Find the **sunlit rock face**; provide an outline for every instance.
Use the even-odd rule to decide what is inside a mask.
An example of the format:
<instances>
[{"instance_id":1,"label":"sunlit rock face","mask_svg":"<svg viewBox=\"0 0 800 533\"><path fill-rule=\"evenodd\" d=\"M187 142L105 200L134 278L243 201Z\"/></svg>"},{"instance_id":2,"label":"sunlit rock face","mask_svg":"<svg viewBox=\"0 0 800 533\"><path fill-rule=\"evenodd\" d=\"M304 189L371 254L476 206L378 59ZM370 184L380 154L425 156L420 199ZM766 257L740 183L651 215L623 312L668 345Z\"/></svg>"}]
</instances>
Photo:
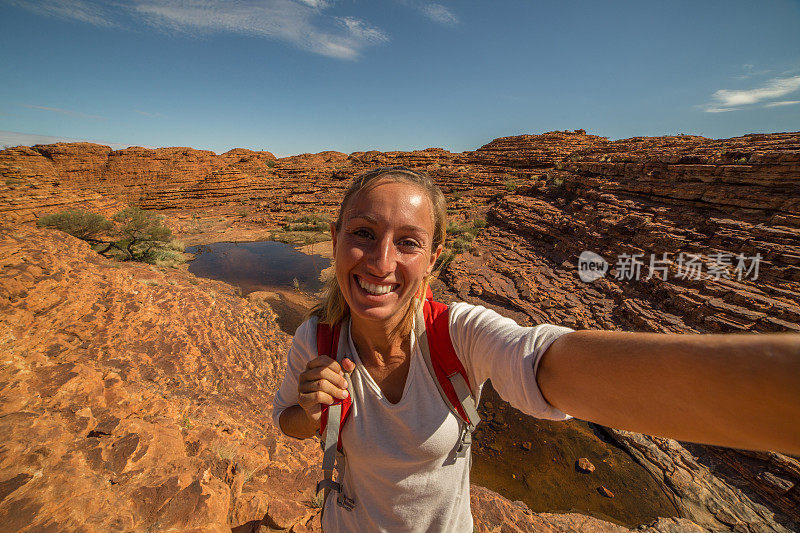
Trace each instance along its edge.
<instances>
[{"instance_id":1,"label":"sunlit rock face","mask_svg":"<svg viewBox=\"0 0 800 533\"><path fill-rule=\"evenodd\" d=\"M491 204L487 228L472 243L471 251L457 256L443 275L442 296L487 305L525 324L549 322L583 328L685 333L800 331L800 134L752 135L723 141L691 137L640 138L596 144L573 152ZM800 518L800 496L796 491L800 462L781 454L744 452L691 445L695 459L679 443L611 430L607 433L671 488L682 514L712 530L765 527L792 530ZM494 164L502 164L502 151L509 153L509 165L519 165L526 151L535 153L530 136L523 136L515 146L512 137L488 144L504 148L493 150ZM608 262L608 271L593 282L580 279L580 256L588 250ZM625 267L624 258L639 257L640 273ZM692 257L701 268L690 275L687 261ZM760 257L758 273L751 269L754 257ZM744 268L737 272L738 258L744 258Z\"/></svg>"},{"instance_id":2,"label":"sunlit rock face","mask_svg":"<svg viewBox=\"0 0 800 533\"><path fill-rule=\"evenodd\" d=\"M93 531L159 529L230 530L229 524L264 519L300 521L313 515L313 509L303 507L303 495L312 488L312 467L300 457L316 457L315 445L279 437L269 418L272 393L281 376L289 337L278 330L270 309L253 307L223 283L201 280L181 271L155 271L146 265L118 264L100 257L81 241L53 231L4 227L0 233L0 359L0 441L0 522L5 530L66 531L84 529Z\"/></svg>"},{"instance_id":3,"label":"sunlit rock face","mask_svg":"<svg viewBox=\"0 0 800 533\"><path fill-rule=\"evenodd\" d=\"M326 152L278 158L269 153L238 149L222 154L184 148L116 150L83 142L0 150L0 373L0 523L9 529L56 530L311 530L319 529L318 508L311 502L320 458L316 444L281 437L269 422L271 395L283 373L289 337L281 332L265 298L242 299L225 283L199 279L183 271L107 261L76 239L32 226L37 216L69 208L86 208L109 215L130 203L163 212L178 236L201 243L254 234L260 238L301 214L333 215L351 176L373 167L401 165L428 171L444 189L455 226L484 218L487 226L454 258L435 287L438 297L484 304L525 324L551 322L576 327L668 332L759 332L800 330L800 133L755 135L723 140L686 136L611 140L577 131L499 138L472 152L454 153L435 148L410 152ZM674 514L650 524L648 531L781 531L798 529L800 462L777 453L744 453L607 430L604 439L617 441L641 467L652 473L673 504ZM625 519L626 527L580 514L533 513L527 506L475 485L472 499L477 531L624 531L637 524ZM579 428L586 447L558 450L563 485L573 484L580 474L597 483L586 495L571 491L571 506L596 516L614 505L636 509L635 492L604 474L605 465L586 450L610 450L612 445ZM496 398L476 440L476 461L511 461L515 453L531 454L544 446L526 437L522 443L508 438L515 411ZM592 282L581 281L579 256L587 250L606 260L609 268ZM678 256L682 253L702 263L702 277L679 276ZM758 276L736 274L736 256L760 257ZM640 278L622 275L621 255L641 256ZM709 277L709 266L729 253L728 276ZM589 457L598 469L588 475L573 468L579 457ZM651 254L670 261L648 278ZM526 419L525 431L543 433L537 421ZM590 507L593 498L607 507Z\"/></svg>"}]
</instances>

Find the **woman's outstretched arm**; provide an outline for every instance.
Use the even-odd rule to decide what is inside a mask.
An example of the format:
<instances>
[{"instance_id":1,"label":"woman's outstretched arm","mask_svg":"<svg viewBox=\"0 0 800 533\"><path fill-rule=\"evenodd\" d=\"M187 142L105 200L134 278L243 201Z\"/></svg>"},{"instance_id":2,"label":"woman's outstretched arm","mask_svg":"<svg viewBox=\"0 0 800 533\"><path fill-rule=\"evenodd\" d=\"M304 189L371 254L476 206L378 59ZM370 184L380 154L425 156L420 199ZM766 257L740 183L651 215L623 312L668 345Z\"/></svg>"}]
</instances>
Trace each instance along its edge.
<instances>
[{"instance_id":1,"label":"woman's outstretched arm","mask_svg":"<svg viewBox=\"0 0 800 533\"><path fill-rule=\"evenodd\" d=\"M616 332L586 330L567 334L555 341L543 356L537 372L537 382L545 398L555 407L576 417L612 427L681 440L755 450L771 450L800 455L800 334L760 334L690 335Z\"/></svg>"}]
</instances>

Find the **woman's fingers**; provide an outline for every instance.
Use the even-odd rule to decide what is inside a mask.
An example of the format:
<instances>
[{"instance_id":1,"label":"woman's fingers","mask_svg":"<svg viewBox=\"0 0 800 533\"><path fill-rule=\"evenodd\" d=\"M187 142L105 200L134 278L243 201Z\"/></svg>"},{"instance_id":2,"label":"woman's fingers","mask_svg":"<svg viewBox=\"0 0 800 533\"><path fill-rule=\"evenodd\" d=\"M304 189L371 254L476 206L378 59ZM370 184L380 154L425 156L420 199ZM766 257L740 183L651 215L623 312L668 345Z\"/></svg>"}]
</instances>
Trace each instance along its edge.
<instances>
[{"instance_id":1,"label":"woman's fingers","mask_svg":"<svg viewBox=\"0 0 800 533\"><path fill-rule=\"evenodd\" d=\"M323 404L330 405L336 401L346 398L349 394L347 390L348 384L344 377L344 372L352 372L356 365L349 359L344 359L341 364L327 356L320 356L308 362L305 371L301 373L299 377L298 390L299 394L298 403L306 412L311 419L318 423Z\"/></svg>"},{"instance_id":2,"label":"woman's fingers","mask_svg":"<svg viewBox=\"0 0 800 533\"><path fill-rule=\"evenodd\" d=\"M338 362L326 356L322 356L312 360L306 365L306 369L300 376L300 382L306 380L311 381L321 379L325 379L342 388L347 388L347 382L344 378L342 369ZM351 368L348 372L352 371L355 365L350 360L345 360L345 366L349 361Z\"/></svg>"},{"instance_id":3,"label":"woman's fingers","mask_svg":"<svg viewBox=\"0 0 800 533\"><path fill-rule=\"evenodd\" d=\"M325 380L342 389L347 388L347 382L343 376L329 368L314 368L303 373L300 377L300 383L322 380Z\"/></svg>"},{"instance_id":4,"label":"woman's fingers","mask_svg":"<svg viewBox=\"0 0 800 533\"><path fill-rule=\"evenodd\" d=\"M298 403L310 414L320 413L322 404L330 405L334 402L334 398L325 392L318 391L300 394Z\"/></svg>"},{"instance_id":5,"label":"woman's fingers","mask_svg":"<svg viewBox=\"0 0 800 533\"><path fill-rule=\"evenodd\" d=\"M340 399L347 397L348 393L345 388L337 386L326 379L321 379L302 381L299 383L298 390L300 394L306 394L318 392L324 393L333 398ZM332 403L333 399L329 402L324 403Z\"/></svg>"}]
</instances>

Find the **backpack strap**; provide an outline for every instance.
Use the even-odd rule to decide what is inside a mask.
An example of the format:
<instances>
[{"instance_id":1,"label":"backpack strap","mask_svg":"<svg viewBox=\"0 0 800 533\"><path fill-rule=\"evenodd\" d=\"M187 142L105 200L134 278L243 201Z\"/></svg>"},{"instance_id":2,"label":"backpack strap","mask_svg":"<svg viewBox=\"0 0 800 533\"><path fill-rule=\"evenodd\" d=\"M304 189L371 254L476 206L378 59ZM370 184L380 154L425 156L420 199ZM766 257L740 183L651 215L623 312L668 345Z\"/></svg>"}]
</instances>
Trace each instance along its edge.
<instances>
[{"instance_id":1,"label":"backpack strap","mask_svg":"<svg viewBox=\"0 0 800 533\"><path fill-rule=\"evenodd\" d=\"M467 374L453 347L449 331L449 309L447 305L433 301L429 296L424 302L415 322L415 332L425 362L442 398L451 410L463 423L459 447L457 451L459 456L464 456L471 442L471 433L480 421L476 408L475 397L469 384Z\"/></svg>"},{"instance_id":2,"label":"backpack strap","mask_svg":"<svg viewBox=\"0 0 800 533\"><path fill-rule=\"evenodd\" d=\"M327 356L341 363L339 344L340 342L340 335L342 324L340 323L332 327L327 324L317 324L317 354L320 356ZM324 404L322 406L321 425L320 434L325 434L329 417L329 408L336 405L341 405L341 411L338 417L340 421L337 425L341 426L349 415L352 404L352 399L349 394L345 399L335 399L331 406ZM342 451L341 435L339 432L337 440L337 449ZM349 375L345 373L345 378L351 386Z\"/></svg>"},{"instance_id":3,"label":"backpack strap","mask_svg":"<svg viewBox=\"0 0 800 533\"><path fill-rule=\"evenodd\" d=\"M323 404L322 409L320 435L324 434L326 438L322 441L323 453L323 478L317 485L317 494L322 493L323 506L331 489L338 493L337 504L348 510L352 510L355 502L344 494L342 483L345 474L346 462L342 449L341 436L341 427L349 413L352 405L352 399L349 394L345 399L336 400L330 406ZM341 323L333 326L317 323L317 352L319 356L326 355L337 361L341 361L340 337ZM353 390L349 375L344 373L350 390ZM333 480L333 471L338 470L337 481Z\"/></svg>"}]
</instances>

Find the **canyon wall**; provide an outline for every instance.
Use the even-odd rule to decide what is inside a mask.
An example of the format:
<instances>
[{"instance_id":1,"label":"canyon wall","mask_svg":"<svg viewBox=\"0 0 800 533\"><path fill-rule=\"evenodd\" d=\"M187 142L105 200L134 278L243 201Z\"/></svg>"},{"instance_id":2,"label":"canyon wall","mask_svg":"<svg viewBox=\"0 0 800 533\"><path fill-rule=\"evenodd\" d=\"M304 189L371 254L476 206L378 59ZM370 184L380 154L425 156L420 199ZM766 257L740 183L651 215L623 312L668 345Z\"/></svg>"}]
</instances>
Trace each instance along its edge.
<instances>
[{"instance_id":1,"label":"canyon wall","mask_svg":"<svg viewBox=\"0 0 800 533\"><path fill-rule=\"evenodd\" d=\"M800 134L775 134L716 140L684 136L589 143L545 169L536 153L526 161L522 154L532 149L527 135L518 146L509 139L490 143L493 164L536 167L542 171L491 205L487 227L472 244L471 250L456 257L444 273L442 290L456 299L489 305L524 324L551 322L579 328L688 333L800 331ZM668 484L680 502L684 515L712 531L730 527L756 531L764 524L795 529L800 518L800 461L780 454L756 453L689 445L698 462L676 442L607 429L607 433ZM586 283L578 276L579 256L584 251L593 251L610 263L605 277ZM624 258L639 258L640 277L633 275L636 267ZM778 518L764 518L765 505L778 512ZM758 275L750 269L755 256L760 256ZM688 271L688 258L701 267L699 272ZM744 258L746 267L737 271L738 257Z\"/></svg>"},{"instance_id":2,"label":"canyon wall","mask_svg":"<svg viewBox=\"0 0 800 533\"><path fill-rule=\"evenodd\" d=\"M754 135L718 140L687 136L611 140L577 131L499 138L472 152L452 153L435 148L410 152L327 152L286 157L240 149L221 154L185 148L119 150L83 143L11 148L0 152L0 203L3 327L2 434L9 443L0 454L0 519L71 528L83 522L62 502L68 491L83 493L81 503L99 517L95 529L111 528L117 515L121 527L188 525L189 516L223 527L313 528L316 511L308 499L316 477L317 449L277 435L268 421L269 401L254 404L252 398L269 398L282 369L287 337L280 333L269 308L237 298L224 284L198 279L184 273L108 263L79 242L29 227L40 215L77 206L109 214L127 204L165 211L172 221L209 212L221 213L231 225L248 223L272 228L303 214L333 214L351 175L376 166L403 165L428 171L446 191L453 225L485 218L488 225L448 264L434 288L441 300L456 299L487 305L524 324L551 322L575 327L664 332L755 332L800 331L800 133ZM800 461L772 452L744 452L687 444L608 429L606 433L647 467L673 497L684 522L662 522L662 530L781 531L797 529L800 517ZM489 531L522 520L544 519L481 488L472 495L479 531ZM591 282L580 281L578 257L588 250L609 262L605 276ZM558 532L577 527L551 518L547 526ZM590 527L614 530L609 523ZM91 494L109 495L102 503Z\"/></svg>"}]
</instances>

